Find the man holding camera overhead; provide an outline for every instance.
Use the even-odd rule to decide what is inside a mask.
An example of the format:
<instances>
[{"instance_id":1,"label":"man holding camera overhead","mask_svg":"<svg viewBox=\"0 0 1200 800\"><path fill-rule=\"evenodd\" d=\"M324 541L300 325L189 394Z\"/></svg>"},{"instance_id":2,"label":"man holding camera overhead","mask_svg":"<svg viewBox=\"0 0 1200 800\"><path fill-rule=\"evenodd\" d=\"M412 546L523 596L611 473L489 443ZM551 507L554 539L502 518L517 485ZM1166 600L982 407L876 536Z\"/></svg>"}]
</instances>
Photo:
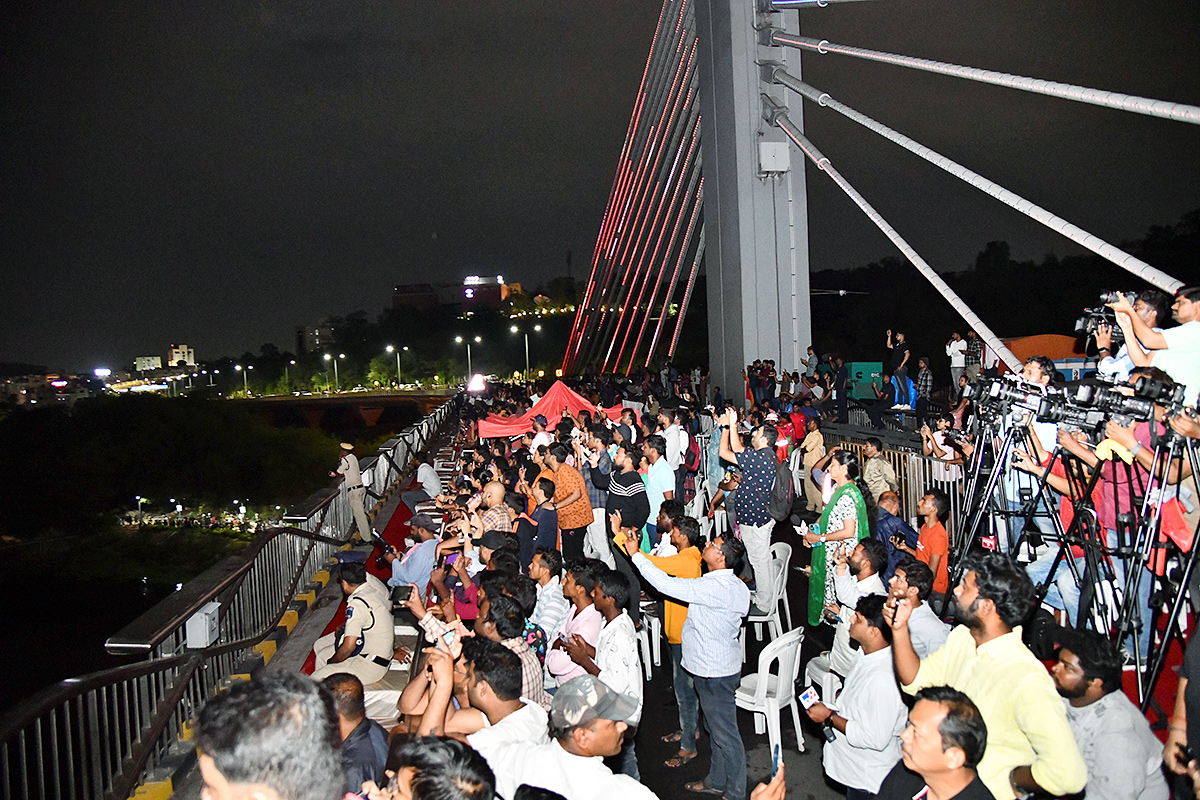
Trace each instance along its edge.
<instances>
[{"instance_id":1,"label":"man holding camera overhead","mask_svg":"<svg viewBox=\"0 0 1200 800\"><path fill-rule=\"evenodd\" d=\"M1101 323L1096 327L1095 338L1099 360L1096 370L1102 375L1114 377L1121 382L1127 381L1130 373L1135 365L1128 351L1128 344L1122 343L1118 349L1114 349L1112 325ZM1165 293L1158 290L1150 289L1137 294L1133 307L1136 314L1155 332L1161 332L1161 326L1169 317L1171 300Z\"/></svg>"},{"instance_id":2,"label":"man holding camera overhead","mask_svg":"<svg viewBox=\"0 0 1200 800\"><path fill-rule=\"evenodd\" d=\"M1172 314L1178 326L1170 329L1156 330L1149 326L1124 296L1107 305L1117 314L1117 321L1125 335L1130 358L1135 366L1153 366L1163 370L1177 383L1185 385L1185 402L1193 405L1200 390L1200 286L1179 289L1172 306Z\"/></svg>"}]
</instances>

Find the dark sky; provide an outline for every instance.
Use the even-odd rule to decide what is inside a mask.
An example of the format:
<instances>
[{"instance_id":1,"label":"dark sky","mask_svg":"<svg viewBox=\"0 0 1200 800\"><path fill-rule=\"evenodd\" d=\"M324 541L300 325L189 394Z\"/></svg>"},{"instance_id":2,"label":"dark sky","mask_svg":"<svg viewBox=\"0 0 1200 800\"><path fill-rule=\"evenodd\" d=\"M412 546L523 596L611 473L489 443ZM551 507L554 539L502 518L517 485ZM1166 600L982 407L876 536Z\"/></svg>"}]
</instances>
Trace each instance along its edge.
<instances>
[{"instance_id":1,"label":"dark sky","mask_svg":"<svg viewBox=\"0 0 1200 800\"><path fill-rule=\"evenodd\" d=\"M564 273L566 250L573 250L576 277L586 270L660 7L654 0L599 0L590 3L225 0L221 2L14 2L0 5L0 265L0 361L31 361L64 370L114 365L187 341L202 358L257 349L264 341L290 348L294 326L361 309L373 316L389 302L393 284L496 273L530 284ZM809 82L1113 242L1131 238L1200 206L1200 128L833 56L813 57L804 62ZM801 33L841 42L1200 105L1200 10L1195 2L880 0L804 11ZM810 137L938 270L963 268L989 239L1008 239L1019 259L1074 251L1070 243L830 111L806 107ZM809 170L813 269L857 266L895 251L824 176Z\"/></svg>"}]
</instances>

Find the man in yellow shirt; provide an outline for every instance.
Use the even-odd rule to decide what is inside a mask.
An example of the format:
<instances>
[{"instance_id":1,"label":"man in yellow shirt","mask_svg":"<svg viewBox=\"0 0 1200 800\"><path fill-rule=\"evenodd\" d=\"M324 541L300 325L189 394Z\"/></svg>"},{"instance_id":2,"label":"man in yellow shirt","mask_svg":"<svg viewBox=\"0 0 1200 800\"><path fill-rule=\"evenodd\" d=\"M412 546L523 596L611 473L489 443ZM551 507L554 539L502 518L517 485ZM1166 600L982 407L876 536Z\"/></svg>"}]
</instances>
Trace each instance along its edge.
<instances>
[{"instance_id":1,"label":"man in yellow shirt","mask_svg":"<svg viewBox=\"0 0 1200 800\"><path fill-rule=\"evenodd\" d=\"M885 611L893 630L893 658L902 689L911 695L928 686L947 685L966 694L978 706L988 730L988 748L978 766L979 777L998 800L1030 792L1057 795L1080 793L1087 780L1086 768L1067 720L1063 703L1047 670L1022 642L1019 624L1033 609L1034 589L1025 572L1010 557L994 552L981 552L966 557L962 582L954 589L960 624L951 632L945 645L921 661L913 649L907 623L913 607L907 597L891 598Z\"/></svg>"},{"instance_id":2,"label":"man in yellow shirt","mask_svg":"<svg viewBox=\"0 0 1200 800\"><path fill-rule=\"evenodd\" d=\"M682 629L687 617L687 606L667 598L664 601L664 630L672 663L674 689L679 708L680 730L662 738L667 742L679 742L679 752L665 763L670 767L682 766L697 756L699 700L691 677L682 667ZM649 561L668 575L683 578L700 578L702 555L700 547L702 536L698 521L690 517L682 517L671 531L671 541L677 551L677 555L663 556L646 555Z\"/></svg>"}]
</instances>

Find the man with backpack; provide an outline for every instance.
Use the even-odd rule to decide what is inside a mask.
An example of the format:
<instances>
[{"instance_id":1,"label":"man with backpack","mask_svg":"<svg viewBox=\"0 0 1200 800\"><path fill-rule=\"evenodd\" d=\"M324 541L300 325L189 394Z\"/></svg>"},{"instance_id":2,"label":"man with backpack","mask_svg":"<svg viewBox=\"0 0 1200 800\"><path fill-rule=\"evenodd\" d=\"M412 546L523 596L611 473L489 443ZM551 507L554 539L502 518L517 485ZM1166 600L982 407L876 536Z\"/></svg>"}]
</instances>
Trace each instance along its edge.
<instances>
[{"instance_id":1,"label":"man with backpack","mask_svg":"<svg viewBox=\"0 0 1200 800\"><path fill-rule=\"evenodd\" d=\"M780 463L772 450L779 433L773 426L764 425L751 431L751 449L744 448L738 430L738 412L731 407L719 421L721 434L720 457L738 466L742 476L735 499L738 529L755 579L755 604L764 614L772 608L776 577L771 573L770 541L775 522L768 508L776 481Z\"/></svg>"}]
</instances>

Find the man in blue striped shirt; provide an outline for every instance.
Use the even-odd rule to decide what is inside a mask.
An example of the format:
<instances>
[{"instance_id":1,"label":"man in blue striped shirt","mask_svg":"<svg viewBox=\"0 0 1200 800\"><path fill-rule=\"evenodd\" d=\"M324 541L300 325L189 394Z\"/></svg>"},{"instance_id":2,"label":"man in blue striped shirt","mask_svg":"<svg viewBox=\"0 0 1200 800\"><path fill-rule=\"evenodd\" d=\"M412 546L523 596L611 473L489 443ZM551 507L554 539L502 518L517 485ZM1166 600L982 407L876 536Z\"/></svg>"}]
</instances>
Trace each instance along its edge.
<instances>
[{"instance_id":1,"label":"man in blue striped shirt","mask_svg":"<svg viewBox=\"0 0 1200 800\"><path fill-rule=\"evenodd\" d=\"M745 557L745 547L739 539L718 537L701 554L708 571L699 578L673 578L652 564L638 549L636 534L627 532L622 545L644 578L659 591L676 600L690 604L682 632L682 667L694 677L696 691L710 732L712 759L708 776L704 780L684 785L687 790L722 794L726 800L746 800L746 768L744 747L737 727L735 692L740 681L742 661L739 634L750 605L750 590L735 574Z\"/></svg>"}]
</instances>

